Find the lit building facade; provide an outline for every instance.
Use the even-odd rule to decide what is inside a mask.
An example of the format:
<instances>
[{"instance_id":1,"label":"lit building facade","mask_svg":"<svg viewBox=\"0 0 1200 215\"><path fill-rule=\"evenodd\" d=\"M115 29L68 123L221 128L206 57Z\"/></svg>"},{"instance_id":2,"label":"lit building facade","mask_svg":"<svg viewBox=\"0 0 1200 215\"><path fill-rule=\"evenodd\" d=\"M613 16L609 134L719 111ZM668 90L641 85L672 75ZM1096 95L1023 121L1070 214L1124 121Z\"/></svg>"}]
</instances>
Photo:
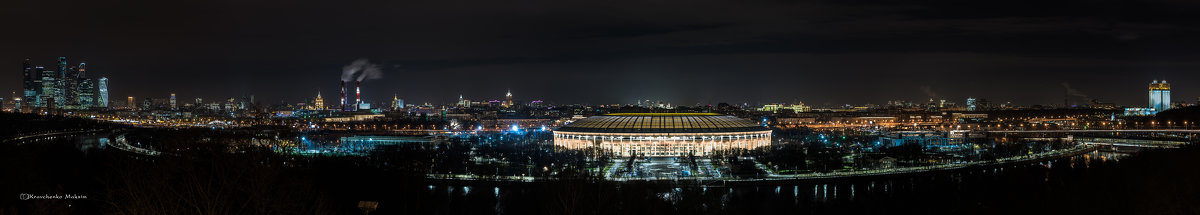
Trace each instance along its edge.
<instances>
[{"instance_id":1,"label":"lit building facade","mask_svg":"<svg viewBox=\"0 0 1200 215\"><path fill-rule=\"evenodd\" d=\"M938 151L942 152L968 149L972 145L965 141L965 137L963 133L959 131L942 132L932 131L896 131L880 136L879 143L885 147L891 147L900 146L908 144L917 144L930 151Z\"/></svg>"},{"instance_id":2,"label":"lit building facade","mask_svg":"<svg viewBox=\"0 0 1200 215\"><path fill-rule=\"evenodd\" d=\"M975 111L977 108L977 102L976 98L970 97L966 100L967 112L968 111Z\"/></svg>"},{"instance_id":3,"label":"lit building facade","mask_svg":"<svg viewBox=\"0 0 1200 215\"><path fill-rule=\"evenodd\" d=\"M400 110L404 109L404 102L403 100L398 98L398 94L394 94L393 100L392 103L392 110Z\"/></svg>"},{"instance_id":4,"label":"lit building facade","mask_svg":"<svg viewBox=\"0 0 1200 215\"><path fill-rule=\"evenodd\" d=\"M502 104L501 106L505 108L509 108L510 107L514 104L513 101L513 96L511 93L511 91L507 91L505 96L505 100Z\"/></svg>"},{"instance_id":5,"label":"lit building facade","mask_svg":"<svg viewBox=\"0 0 1200 215\"><path fill-rule=\"evenodd\" d=\"M33 105L37 105L38 97L41 87L41 83L40 72L36 71L32 65L29 59L26 59L23 64L23 101L27 103L32 103Z\"/></svg>"},{"instance_id":6,"label":"lit building facade","mask_svg":"<svg viewBox=\"0 0 1200 215\"><path fill-rule=\"evenodd\" d=\"M108 79L105 77L101 77L98 81L98 92L99 94L96 102L97 106L101 108L105 108L109 107L109 100L108 83Z\"/></svg>"},{"instance_id":7,"label":"lit building facade","mask_svg":"<svg viewBox=\"0 0 1200 215\"><path fill-rule=\"evenodd\" d=\"M739 149L752 149L769 146L771 142L771 130L752 121L725 115L709 113L621 113L585 118L566 125L554 131L554 145L568 149L582 149L595 148L624 157L636 155L640 157L677 157L691 154L697 156L708 156L717 151Z\"/></svg>"},{"instance_id":8,"label":"lit building facade","mask_svg":"<svg viewBox=\"0 0 1200 215\"><path fill-rule=\"evenodd\" d=\"M96 89L93 83L90 78L80 78L79 85L78 95L77 99L78 103L78 109L85 109L97 106L96 105Z\"/></svg>"},{"instance_id":9,"label":"lit building facade","mask_svg":"<svg viewBox=\"0 0 1200 215\"><path fill-rule=\"evenodd\" d=\"M320 92L318 92L318 94L314 100L312 109L315 110L321 110L325 109L325 104L324 106L323 98Z\"/></svg>"},{"instance_id":10,"label":"lit building facade","mask_svg":"<svg viewBox=\"0 0 1200 215\"><path fill-rule=\"evenodd\" d=\"M784 110L798 113L803 112L807 112L812 109L808 106L804 105L801 101L796 104L769 104L765 105L761 108L757 109L760 111L777 113Z\"/></svg>"},{"instance_id":11,"label":"lit building facade","mask_svg":"<svg viewBox=\"0 0 1200 215\"><path fill-rule=\"evenodd\" d=\"M37 101L36 107L59 107L56 102L55 98L62 92L58 88L58 84L56 72L52 70L47 70L41 67L35 67L35 69L41 73L40 91L38 94L39 99Z\"/></svg>"},{"instance_id":12,"label":"lit building facade","mask_svg":"<svg viewBox=\"0 0 1200 215\"><path fill-rule=\"evenodd\" d=\"M1159 112L1164 111L1171 108L1170 90L1171 88L1169 83L1164 80L1160 82L1156 80L1149 85L1149 108L1153 108L1155 112Z\"/></svg>"}]
</instances>

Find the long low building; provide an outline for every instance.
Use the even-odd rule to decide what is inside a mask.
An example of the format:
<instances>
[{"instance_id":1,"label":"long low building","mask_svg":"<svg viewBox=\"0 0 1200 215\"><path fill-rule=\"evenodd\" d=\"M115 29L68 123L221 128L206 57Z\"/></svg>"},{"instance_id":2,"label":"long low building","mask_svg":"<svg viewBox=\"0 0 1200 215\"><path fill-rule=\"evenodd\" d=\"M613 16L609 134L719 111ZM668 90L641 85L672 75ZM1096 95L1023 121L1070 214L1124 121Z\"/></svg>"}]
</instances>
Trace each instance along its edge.
<instances>
[{"instance_id":1,"label":"long low building","mask_svg":"<svg viewBox=\"0 0 1200 215\"><path fill-rule=\"evenodd\" d=\"M625 157L634 155L649 157L672 157L693 154L697 156L707 156L718 150L749 149L769 146L771 142L771 130L755 122L731 116L712 113L616 113L582 119L563 126L554 131L554 145L570 149L584 149L593 147Z\"/></svg>"}]
</instances>

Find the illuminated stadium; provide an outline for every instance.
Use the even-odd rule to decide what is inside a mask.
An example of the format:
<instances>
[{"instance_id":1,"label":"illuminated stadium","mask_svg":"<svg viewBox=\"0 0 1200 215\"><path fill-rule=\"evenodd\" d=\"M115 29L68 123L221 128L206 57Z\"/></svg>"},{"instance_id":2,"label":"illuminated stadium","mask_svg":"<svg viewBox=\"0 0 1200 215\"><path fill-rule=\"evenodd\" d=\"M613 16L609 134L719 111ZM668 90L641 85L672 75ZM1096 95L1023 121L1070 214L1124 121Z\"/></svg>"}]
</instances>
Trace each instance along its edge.
<instances>
[{"instance_id":1,"label":"illuminated stadium","mask_svg":"<svg viewBox=\"0 0 1200 215\"><path fill-rule=\"evenodd\" d=\"M554 131L554 145L570 149L582 149L594 147L625 157L633 155L651 157L665 157L684 156L691 154L698 156L707 156L715 151L737 149L751 149L759 147L769 146L771 139L771 130L752 121L731 116L712 113L618 113L581 119L566 125Z\"/></svg>"}]
</instances>

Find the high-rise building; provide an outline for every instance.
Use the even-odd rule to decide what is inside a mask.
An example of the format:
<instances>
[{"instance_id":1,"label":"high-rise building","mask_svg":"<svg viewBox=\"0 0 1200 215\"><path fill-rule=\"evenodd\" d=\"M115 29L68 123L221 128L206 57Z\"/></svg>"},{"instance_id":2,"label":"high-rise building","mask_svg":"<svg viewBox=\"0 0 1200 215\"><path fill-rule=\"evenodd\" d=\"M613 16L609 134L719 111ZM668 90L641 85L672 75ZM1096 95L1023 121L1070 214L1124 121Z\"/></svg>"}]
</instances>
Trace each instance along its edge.
<instances>
[{"instance_id":1,"label":"high-rise building","mask_svg":"<svg viewBox=\"0 0 1200 215\"><path fill-rule=\"evenodd\" d=\"M62 96L64 107L70 109L76 109L80 107L80 91L81 93L80 83L83 76L83 70L77 67L69 67L64 69L63 68L62 76L59 77L60 85L62 91ZM65 66L64 62L60 62L60 66ZM60 58L60 60L64 60L66 58ZM80 66L85 66L85 64L80 64Z\"/></svg>"},{"instance_id":2,"label":"high-rise building","mask_svg":"<svg viewBox=\"0 0 1200 215\"><path fill-rule=\"evenodd\" d=\"M398 97L395 101L396 104L394 105L397 107L401 110L404 110L405 106L405 101L402 99L398 99Z\"/></svg>"},{"instance_id":3,"label":"high-rise building","mask_svg":"<svg viewBox=\"0 0 1200 215\"><path fill-rule=\"evenodd\" d=\"M66 57L59 57L58 60L57 67L58 77L66 77L67 75L67 64Z\"/></svg>"},{"instance_id":4,"label":"high-rise building","mask_svg":"<svg viewBox=\"0 0 1200 215\"><path fill-rule=\"evenodd\" d=\"M226 111L233 111L235 107L235 100L233 97L229 97L231 98L227 99L225 105L223 109Z\"/></svg>"},{"instance_id":5,"label":"high-rise building","mask_svg":"<svg viewBox=\"0 0 1200 215\"><path fill-rule=\"evenodd\" d=\"M68 93L68 89L64 89L68 84L68 80L65 79L69 77L68 72L69 69L67 65L66 57L59 57L57 66L54 76L55 80L53 84L54 88L53 100L55 101L54 108L61 108L67 104L66 94Z\"/></svg>"},{"instance_id":6,"label":"high-rise building","mask_svg":"<svg viewBox=\"0 0 1200 215\"><path fill-rule=\"evenodd\" d=\"M81 62L78 66L72 69L73 73L69 76L70 84L68 88L70 90L68 102L73 104L74 108L81 109L85 109L91 107L92 102L95 100L95 85L91 83L84 83L92 81L86 76L86 68L87 66L85 62ZM89 95L84 95L85 93L89 93ZM84 102L88 102L88 104L84 104Z\"/></svg>"},{"instance_id":7,"label":"high-rise building","mask_svg":"<svg viewBox=\"0 0 1200 215\"><path fill-rule=\"evenodd\" d=\"M176 98L176 94L174 93L172 93L170 94L169 103L171 110L177 110Z\"/></svg>"},{"instance_id":8,"label":"high-rise building","mask_svg":"<svg viewBox=\"0 0 1200 215\"><path fill-rule=\"evenodd\" d=\"M37 101L41 86L40 73L35 70L31 63L29 59L26 59L23 64L22 70L23 80L23 89L22 100L25 102Z\"/></svg>"},{"instance_id":9,"label":"high-rise building","mask_svg":"<svg viewBox=\"0 0 1200 215\"><path fill-rule=\"evenodd\" d=\"M398 94L394 94L392 108L392 110L399 110L403 109L403 100L398 98Z\"/></svg>"},{"instance_id":10,"label":"high-rise building","mask_svg":"<svg viewBox=\"0 0 1200 215\"><path fill-rule=\"evenodd\" d=\"M126 105L127 105L129 109L133 110L136 109L136 105L134 97L130 96L131 97L127 97L127 101Z\"/></svg>"},{"instance_id":11,"label":"high-rise building","mask_svg":"<svg viewBox=\"0 0 1200 215\"><path fill-rule=\"evenodd\" d=\"M512 97L511 90L506 91L505 102L501 105L506 108L513 106L513 101Z\"/></svg>"},{"instance_id":12,"label":"high-rise building","mask_svg":"<svg viewBox=\"0 0 1200 215\"><path fill-rule=\"evenodd\" d=\"M1164 80L1160 82L1158 80L1154 80L1149 86L1149 107L1147 108L1152 108L1157 113L1171 108L1170 93L1171 88L1169 83Z\"/></svg>"},{"instance_id":13,"label":"high-rise building","mask_svg":"<svg viewBox=\"0 0 1200 215\"><path fill-rule=\"evenodd\" d=\"M109 107L109 100L108 83L108 79L105 77L101 77L98 82L98 91L99 93L96 104L97 104L97 107L105 108Z\"/></svg>"},{"instance_id":14,"label":"high-rise building","mask_svg":"<svg viewBox=\"0 0 1200 215\"><path fill-rule=\"evenodd\" d=\"M976 100L974 100L974 97L967 97L967 112L974 112L974 109L976 109Z\"/></svg>"},{"instance_id":15,"label":"high-rise building","mask_svg":"<svg viewBox=\"0 0 1200 215\"><path fill-rule=\"evenodd\" d=\"M144 100L142 104L142 109L145 110L151 110L154 106L153 100L151 98L147 97L148 98L144 98Z\"/></svg>"},{"instance_id":16,"label":"high-rise building","mask_svg":"<svg viewBox=\"0 0 1200 215\"><path fill-rule=\"evenodd\" d=\"M35 70L40 71L41 87L41 91L39 95L38 103L35 107L58 107L59 105L56 99L62 92L59 88L59 83L57 80L57 72L52 70L47 70L42 67L35 67Z\"/></svg>"},{"instance_id":17,"label":"high-rise building","mask_svg":"<svg viewBox=\"0 0 1200 215\"><path fill-rule=\"evenodd\" d=\"M322 96L319 90L316 98L314 99L313 104L314 104L313 107L314 110L321 110L325 109L325 108Z\"/></svg>"},{"instance_id":18,"label":"high-rise building","mask_svg":"<svg viewBox=\"0 0 1200 215\"><path fill-rule=\"evenodd\" d=\"M78 109L84 109L90 108L96 106L96 89L91 79L87 78L81 78L78 86L79 90L77 99L78 99Z\"/></svg>"}]
</instances>

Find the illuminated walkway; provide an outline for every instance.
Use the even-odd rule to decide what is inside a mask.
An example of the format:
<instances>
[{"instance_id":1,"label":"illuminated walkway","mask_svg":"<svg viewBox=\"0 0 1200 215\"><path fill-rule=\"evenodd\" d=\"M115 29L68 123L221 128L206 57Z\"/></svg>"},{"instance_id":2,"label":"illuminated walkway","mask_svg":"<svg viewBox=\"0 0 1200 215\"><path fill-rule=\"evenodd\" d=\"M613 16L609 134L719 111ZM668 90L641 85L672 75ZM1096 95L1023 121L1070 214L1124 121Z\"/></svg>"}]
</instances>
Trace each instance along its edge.
<instances>
[{"instance_id":1,"label":"illuminated walkway","mask_svg":"<svg viewBox=\"0 0 1200 215\"><path fill-rule=\"evenodd\" d=\"M64 135L90 133L105 131L99 129L85 130L79 129L81 130L72 130L52 131L36 132L32 133L20 134L6 140L4 142L13 141L21 141L31 139L43 138L54 137Z\"/></svg>"}]
</instances>

